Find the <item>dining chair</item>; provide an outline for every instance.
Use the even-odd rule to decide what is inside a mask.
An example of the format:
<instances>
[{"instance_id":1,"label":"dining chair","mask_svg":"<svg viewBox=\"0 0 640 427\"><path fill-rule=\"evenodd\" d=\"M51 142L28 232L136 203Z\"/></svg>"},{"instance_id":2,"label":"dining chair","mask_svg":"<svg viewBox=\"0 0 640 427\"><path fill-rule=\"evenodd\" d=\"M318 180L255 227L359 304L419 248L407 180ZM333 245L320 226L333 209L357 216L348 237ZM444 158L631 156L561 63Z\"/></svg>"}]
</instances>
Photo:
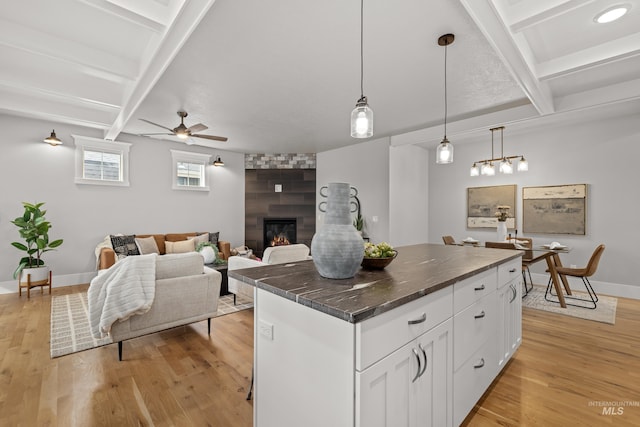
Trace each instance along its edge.
<instances>
[{"instance_id":1,"label":"dining chair","mask_svg":"<svg viewBox=\"0 0 640 427\"><path fill-rule=\"evenodd\" d=\"M524 289L523 298L533 289L533 284L529 267L529 263L523 261L522 266L522 273L524 285ZM533 249L533 239L525 237L518 237L514 239L518 245L527 249ZM527 283L527 276L528 275L529 280Z\"/></svg>"},{"instance_id":2,"label":"dining chair","mask_svg":"<svg viewBox=\"0 0 640 427\"><path fill-rule=\"evenodd\" d=\"M567 305L571 305L583 308L594 309L597 307L598 297L590 283L588 278L595 274L600 259L605 248L605 244L600 244L594 251L589 260L586 267L582 268L556 267L557 273L561 276L569 276L581 278L589 296L589 299L566 295L565 299L579 300L587 303L587 305L571 304L570 302L566 302ZM552 283L550 279L544 296L547 301L559 303L558 301L548 298L548 295L555 296L552 291Z\"/></svg>"},{"instance_id":3,"label":"dining chair","mask_svg":"<svg viewBox=\"0 0 640 427\"><path fill-rule=\"evenodd\" d=\"M507 242L491 242L487 241L484 246L488 248L508 249L517 250L523 247L530 249L532 245L531 246L532 239L526 238L529 242L528 246L525 244L520 243L518 248L517 243ZM533 285L527 262L522 261L522 271L524 291L521 298L523 298L533 289ZM526 275L527 272L529 276L529 282L530 286L527 284Z\"/></svg>"},{"instance_id":4,"label":"dining chair","mask_svg":"<svg viewBox=\"0 0 640 427\"><path fill-rule=\"evenodd\" d=\"M456 244L455 239L451 236L442 236L442 238L444 242L445 245L454 245Z\"/></svg>"}]
</instances>

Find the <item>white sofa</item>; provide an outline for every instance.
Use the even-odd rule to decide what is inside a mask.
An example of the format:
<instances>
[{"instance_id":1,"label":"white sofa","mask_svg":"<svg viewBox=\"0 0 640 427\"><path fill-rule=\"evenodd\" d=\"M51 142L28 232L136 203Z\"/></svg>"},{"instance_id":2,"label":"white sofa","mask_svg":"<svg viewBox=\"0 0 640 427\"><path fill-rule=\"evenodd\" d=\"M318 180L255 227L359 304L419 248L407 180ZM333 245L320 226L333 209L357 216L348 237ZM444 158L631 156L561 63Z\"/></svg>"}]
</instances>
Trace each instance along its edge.
<instances>
[{"instance_id":1,"label":"white sofa","mask_svg":"<svg viewBox=\"0 0 640 427\"><path fill-rule=\"evenodd\" d=\"M261 261L239 256L231 256L228 260L228 271L233 270L258 267L273 264L293 263L311 259L309 247L303 244L294 244L290 245L286 245L270 247L265 250ZM228 277L228 289L234 296L234 305L236 302L236 296L239 295L247 299L253 300L254 291L254 287L231 277Z\"/></svg>"},{"instance_id":2,"label":"white sofa","mask_svg":"<svg viewBox=\"0 0 640 427\"><path fill-rule=\"evenodd\" d=\"M123 321L117 321L112 326L110 334L113 341L118 342L119 360L122 360L122 341L171 328L189 324L207 319L209 335L211 326L211 318L216 316L222 276L220 272L204 266L202 256L198 253L192 252L183 254L171 254L157 257L156 264L156 281L155 296L152 306L146 313L139 315L134 315Z\"/></svg>"}]
</instances>

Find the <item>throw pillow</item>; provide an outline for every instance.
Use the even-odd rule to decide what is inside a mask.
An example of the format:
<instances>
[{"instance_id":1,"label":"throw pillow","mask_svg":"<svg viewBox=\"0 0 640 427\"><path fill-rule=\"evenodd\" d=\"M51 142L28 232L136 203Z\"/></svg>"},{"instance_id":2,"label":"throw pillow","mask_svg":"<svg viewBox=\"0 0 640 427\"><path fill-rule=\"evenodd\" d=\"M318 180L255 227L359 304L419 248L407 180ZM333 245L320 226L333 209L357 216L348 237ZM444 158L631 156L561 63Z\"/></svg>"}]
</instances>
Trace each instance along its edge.
<instances>
[{"instance_id":1,"label":"throw pillow","mask_svg":"<svg viewBox=\"0 0 640 427\"><path fill-rule=\"evenodd\" d=\"M138 248L135 241L135 235L110 235L112 246L118 258L125 257L131 255L140 255Z\"/></svg>"},{"instance_id":2,"label":"throw pillow","mask_svg":"<svg viewBox=\"0 0 640 427\"><path fill-rule=\"evenodd\" d=\"M204 264L210 264L214 263L217 257L217 252L215 248L211 246L205 246L201 248L199 252L203 256L204 260Z\"/></svg>"},{"instance_id":3,"label":"throw pillow","mask_svg":"<svg viewBox=\"0 0 640 427\"><path fill-rule=\"evenodd\" d=\"M198 244L203 243L209 242L209 233L202 233L204 234L197 235L197 236L192 239L194 239L194 243L197 248Z\"/></svg>"},{"instance_id":4,"label":"throw pillow","mask_svg":"<svg viewBox=\"0 0 640 427\"><path fill-rule=\"evenodd\" d=\"M153 236L143 238L134 238L139 251L142 255L154 253L159 254L159 250L156 242Z\"/></svg>"},{"instance_id":5,"label":"throw pillow","mask_svg":"<svg viewBox=\"0 0 640 427\"><path fill-rule=\"evenodd\" d=\"M218 245L219 236L220 232L209 232L209 242L213 244L216 248Z\"/></svg>"},{"instance_id":6,"label":"throw pillow","mask_svg":"<svg viewBox=\"0 0 640 427\"><path fill-rule=\"evenodd\" d=\"M173 253L179 253L194 252L195 248L194 239L193 238L187 240L175 242L171 242L167 241L165 242L166 254Z\"/></svg>"}]
</instances>

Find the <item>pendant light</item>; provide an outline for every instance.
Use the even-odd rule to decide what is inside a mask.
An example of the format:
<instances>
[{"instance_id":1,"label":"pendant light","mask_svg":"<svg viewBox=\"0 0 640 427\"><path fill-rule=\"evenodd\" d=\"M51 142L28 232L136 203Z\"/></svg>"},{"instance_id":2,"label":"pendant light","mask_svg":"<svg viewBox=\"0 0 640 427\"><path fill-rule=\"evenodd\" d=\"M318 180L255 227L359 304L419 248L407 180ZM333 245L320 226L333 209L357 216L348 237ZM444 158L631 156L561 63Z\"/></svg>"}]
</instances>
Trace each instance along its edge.
<instances>
[{"instance_id":1,"label":"pendant light","mask_svg":"<svg viewBox=\"0 0 640 427\"><path fill-rule=\"evenodd\" d=\"M45 138L43 141L53 146L61 145L62 143L62 141L56 137L55 130L52 130L52 131L49 137Z\"/></svg>"},{"instance_id":2,"label":"pendant light","mask_svg":"<svg viewBox=\"0 0 640 427\"><path fill-rule=\"evenodd\" d=\"M491 158L489 159L475 161L470 169L470 176L474 177L479 175L492 176L496 173L493 162L499 162L499 172L503 174L513 174L514 170L514 161L518 162L516 170L520 172L528 171L528 163L523 155L505 156L504 153L504 142L503 135L505 127L500 125L499 127L491 128ZM501 153L500 157L494 158L494 132L500 129L501 135Z\"/></svg>"},{"instance_id":3,"label":"pendant light","mask_svg":"<svg viewBox=\"0 0 640 427\"><path fill-rule=\"evenodd\" d=\"M447 138L446 133L447 109L447 72L446 74L447 66L447 47L454 42L455 36L452 34L446 34L439 37L438 42L439 46L444 46L445 50L444 69L444 95L445 100L444 105L445 105L444 116L444 137L437 148L436 159L436 163L441 164L446 164L453 163L454 148Z\"/></svg>"},{"instance_id":4,"label":"pendant light","mask_svg":"<svg viewBox=\"0 0 640 427\"><path fill-rule=\"evenodd\" d=\"M361 91L361 96L358 100L354 109L351 114L351 136L355 138L367 138L373 136L373 111L368 105L366 96L364 96L363 85L363 4L364 0L361 0L360 39L360 53L361 71L360 75Z\"/></svg>"}]
</instances>

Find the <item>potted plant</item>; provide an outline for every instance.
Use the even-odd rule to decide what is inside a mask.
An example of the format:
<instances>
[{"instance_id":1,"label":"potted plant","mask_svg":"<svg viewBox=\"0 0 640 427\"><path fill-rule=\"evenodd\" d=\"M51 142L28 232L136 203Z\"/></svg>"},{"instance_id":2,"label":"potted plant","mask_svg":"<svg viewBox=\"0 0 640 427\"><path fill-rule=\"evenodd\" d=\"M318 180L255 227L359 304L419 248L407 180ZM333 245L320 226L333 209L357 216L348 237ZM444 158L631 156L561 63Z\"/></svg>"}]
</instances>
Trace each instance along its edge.
<instances>
[{"instance_id":1,"label":"potted plant","mask_svg":"<svg viewBox=\"0 0 640 427\"><path fill-rule=\"evenodd\" d=\"M20 236L24 239L24 243L18 242L12 242L11 245L20 250L26 252L26 256L20 259L19 264L14 273L13 277L23 283L27 281L27 274L31 274L31 282L47 280L49 275L49 270L42 259L42 254L60 246L63 242L63 239L58 239L50 242L48 234L52 224L45 219L46 210L40 210L44 203L40 203L32 204L23 202L24 212L22 216L15 219L12 223L18 227Z\"/></svg>"}]
</instances>

